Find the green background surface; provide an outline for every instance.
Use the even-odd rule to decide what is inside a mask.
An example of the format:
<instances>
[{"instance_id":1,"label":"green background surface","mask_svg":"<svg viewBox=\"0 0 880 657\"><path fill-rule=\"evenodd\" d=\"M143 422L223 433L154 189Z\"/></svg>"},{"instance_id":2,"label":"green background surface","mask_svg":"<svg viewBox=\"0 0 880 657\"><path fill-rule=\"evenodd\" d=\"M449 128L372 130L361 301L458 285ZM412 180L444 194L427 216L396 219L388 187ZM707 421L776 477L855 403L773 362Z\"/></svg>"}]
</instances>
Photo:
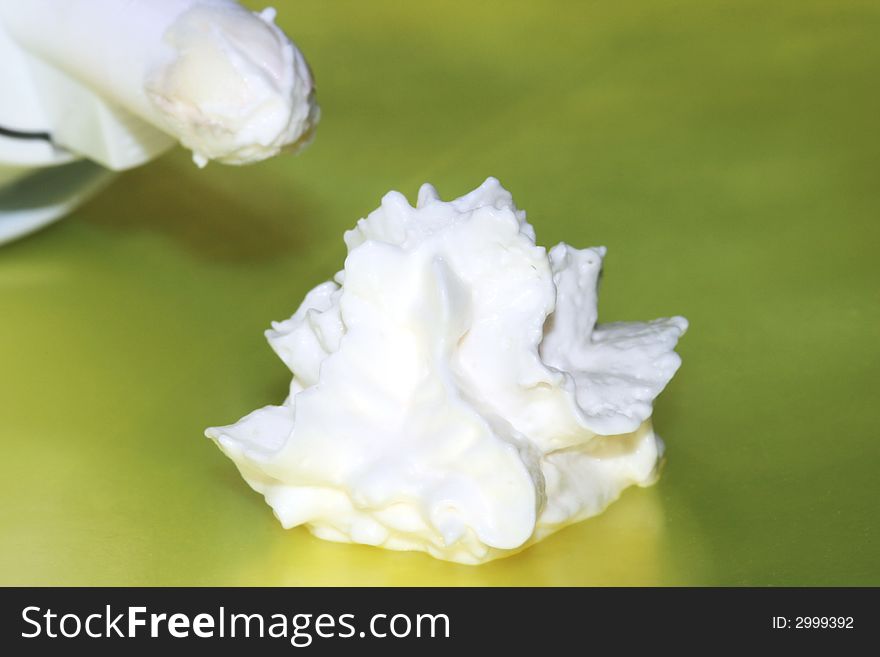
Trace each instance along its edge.
<instances>
[{"instance_id":1,"label":"green background surface","mask_svg":"<svg viewBox=\"0 0 880 657\"><path fill-rule=\"evenodd\" d=\"M875 406L878 400L880 148L880 6L871 1L713 2L315 2L276 2L280 23L305 51L316 75L323 117L316 142L304 153L247 168L195 167L181 149L118 179L106 192L57 225L0 250L0 584L276 584L513 585L517 584L880 585L880 445ZM202 431L284 398L289 374L261 337L270 320L289 317L306 291L342 267L342 233L394 188L413 198L420 182L432 181L447 199L467 192L489 175L498 176L528 213L542 243L608 246L599 316L606 321L684 314L692 324L679 349L685 364L656 405L655 424L667 442L668 464L656 487L629 491L603 515L569 528L514 557L478 567L453 565L419 554L321 542L301 528L286 532Z\"/></svg>"}]
</instances>

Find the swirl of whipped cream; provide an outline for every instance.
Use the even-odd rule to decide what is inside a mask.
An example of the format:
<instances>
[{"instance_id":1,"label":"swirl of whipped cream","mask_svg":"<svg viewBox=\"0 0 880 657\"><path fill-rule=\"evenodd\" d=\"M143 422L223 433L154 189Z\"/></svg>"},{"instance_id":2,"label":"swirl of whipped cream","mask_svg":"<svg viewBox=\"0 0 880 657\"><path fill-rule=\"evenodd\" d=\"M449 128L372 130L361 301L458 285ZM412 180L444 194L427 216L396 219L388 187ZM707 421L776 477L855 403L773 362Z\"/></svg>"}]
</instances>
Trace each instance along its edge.
<instances>
[{"instance_id":1,"label":"swirl of whipped cream","mask_svg":"<svg viewBox=\"0 0 880 657\"><path fill-rule=\"evenodd\" d=\"M397 191L385 195L379 208L344 235L348 251L343 272L309 292L295 314L266 332L269 343L293 373L290 394L282 405L262 407L231 426L208 429L206 433L234 461L248 484L263 495L285 528L304 524L319 538L375 545L398 550L423 550L438 558L463 563L479 563L517 550L562 526L599 513L628 486L654 482L663 445L650 426L652 402L677 370L681 360L672 350L688 324L681 316L642 323L596 324L597 284L605 248L575 249L563 243L548 251L535 245L535 231L497 180L490 177L479 189L446 203L429 184L421 187L415 209Z\"/></svg>"}]
</instances>

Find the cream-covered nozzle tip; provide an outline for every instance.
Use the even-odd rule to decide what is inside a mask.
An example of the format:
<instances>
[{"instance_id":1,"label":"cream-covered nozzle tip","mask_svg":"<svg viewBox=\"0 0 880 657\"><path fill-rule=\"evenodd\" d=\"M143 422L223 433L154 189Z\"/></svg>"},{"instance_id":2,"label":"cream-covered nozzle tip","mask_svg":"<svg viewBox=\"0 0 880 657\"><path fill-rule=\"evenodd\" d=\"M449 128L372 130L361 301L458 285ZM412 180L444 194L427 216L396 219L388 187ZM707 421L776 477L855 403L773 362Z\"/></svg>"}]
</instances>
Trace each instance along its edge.
<instances>
[{"instance_id":1,"label":"cream-covered nozzle tip","mask_svg":"<svg viewBox=\"0 0 880 657\"><path fill-rule=\"evenodd\" d=\"M230 164L245 164L269 158L285 150L297 150L311 141L319 116L312 74L301 52L274 23L275 12L272 8L256 14L232 3L209 4L197 3L178 17L167 29L163 38L168 47L164 56L147 74L145 85L147 97L170 133L193 152L195 162L201 166L212 160Z\"/></svg>"}]
</instances>

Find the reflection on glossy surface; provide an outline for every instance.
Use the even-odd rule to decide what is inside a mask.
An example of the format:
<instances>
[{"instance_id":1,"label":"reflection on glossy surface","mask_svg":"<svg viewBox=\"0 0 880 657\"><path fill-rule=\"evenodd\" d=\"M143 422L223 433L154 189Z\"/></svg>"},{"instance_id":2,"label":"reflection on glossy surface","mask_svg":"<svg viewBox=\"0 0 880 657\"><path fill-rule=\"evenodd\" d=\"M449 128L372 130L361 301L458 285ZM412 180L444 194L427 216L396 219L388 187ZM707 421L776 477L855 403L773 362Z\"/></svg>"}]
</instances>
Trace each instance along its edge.
<instances>
[{"instance_id":1,"label":"reflection on glossy surface","mask_svg":"<svg viewBox=\"0 0 880 657\"><path fill-rule=\"evenodd\" d=\"M420 553L396 553L365 546L324 542L299 529L280 535L267 559L249 562L241 577L241 582L258 582L292 586L339 585L414 585L499 586L515 584L557 586L602 585L659 585L676 579L664 558L666 550L663 544L664 521L662 507L655 489L630 489L602 515L568 527L517 554L479 566L469 566L439 561Z\"/></svg>"},{"instance_id":2,"label":"reflection on glossy surface","mask_svg":"<svg viewBox=\"0 0 880 657\"><path fill-rule=\"evenodd\" d=\"M127 175L69 218L0 252L0 584L109 584L478 583L880 584L876 412L878 381L880 190L876 183L878 87L880 9L867 2L742 2L731 12L726 3L687 1L670 10L655 3L569 3L550 13L542 3L277 2L282 22L312 61L326 112L321 134L306 154L239 169L195 169L181 150ZM605 515L572 527L511 558L479 567L451 567L422 556L325 543L301 531L286 532L201 431L284 396L288 377L260 335L272 319L284 318L306 291L332 274L344 255L341 233L393 187L412 195L425 179L452 193L470 189L492 173L515 193L544 243L603 244L611 249L600 314L609 320L682 313L692 322L681 348L684 365L657 405L654 424L667 443L668 466L654 489L629 491Z\"/></svg>"}]
</instances>

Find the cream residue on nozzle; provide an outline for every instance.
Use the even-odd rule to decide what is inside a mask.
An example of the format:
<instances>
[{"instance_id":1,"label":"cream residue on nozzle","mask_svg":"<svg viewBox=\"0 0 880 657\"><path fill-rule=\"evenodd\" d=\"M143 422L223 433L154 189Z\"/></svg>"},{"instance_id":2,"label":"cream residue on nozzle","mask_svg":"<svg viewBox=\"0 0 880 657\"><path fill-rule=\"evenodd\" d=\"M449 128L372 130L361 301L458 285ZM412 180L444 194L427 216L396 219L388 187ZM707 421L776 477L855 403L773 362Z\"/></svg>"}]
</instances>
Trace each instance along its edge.
<instances>
[{"instance_id":1,"label":"cream residue on nozzle","mask_svg":"<svg viewBox=\"0 0 880 657\"><path fill-rule=\"evenodd\" d=\"M576 249L561 243L549 251L535 244L535 231L497 180L491 178L472 193L445 203L430 185L422 186L415 208L398 192L387 193L379 208L344 235L348 251L343 272L310 291L294 315L265 333L272 347L294 375L285 403L259 409L232 425L208 429L206 433L233 460L250 486L262 494L285 528L303 524L320 538L369 544L397 550L423 550L438 558L475 564L511 553L563 526L601 512L628 486L653 483L663 446L651 426L652 403L681 364L673 349L688 323L681 317L644 322L597 323L597 286L605 248Z\"/></svg>"},{"instance_id":2,"label":"cream residue on nozzle","mask_svg":"<svg viewBox=\"0 0 880 657\"><path fill-rule=\"evenodd\" d=\"M307 144L313 136L319 116L312 75L301 53L274 23L275 11L269 8L256 15L236 5L225 4L196 4L180 16L166 31L164 39L171 50L167 58L148 73L145 88L147 96L166 123L168 130L193 152L194 161L202 167L209 159L231 164L244 164L272 157L283 150L296 150Z\"/></svg>"}]
</instances>

